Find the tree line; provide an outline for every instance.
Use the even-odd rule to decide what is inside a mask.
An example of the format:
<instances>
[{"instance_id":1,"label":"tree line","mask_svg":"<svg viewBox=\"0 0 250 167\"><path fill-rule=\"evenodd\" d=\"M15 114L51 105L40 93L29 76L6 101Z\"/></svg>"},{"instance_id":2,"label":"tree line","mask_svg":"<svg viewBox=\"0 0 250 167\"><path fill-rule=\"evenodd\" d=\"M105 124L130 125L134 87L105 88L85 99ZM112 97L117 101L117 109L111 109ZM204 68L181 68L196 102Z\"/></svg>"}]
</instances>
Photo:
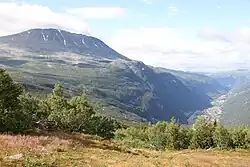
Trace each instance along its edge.
<instances>
[{"instance_id":1,"label":"tree line","mask_svg":"<svg viewBox=\"0 0 250 167\"><path fill-rule=\"evenodd\" d=\"M24 133L27 131L46 127L46 130L73 132L80 132L95 135L97 135L106 139L113 139L124 146L140 148L149 148L159 150L164 150L168 149L172 150L189 149L195 149L199 148L204 149L212 148L227 149L250 149L250 129L247 127L226 128L217 122L213 122L200 118L190 127L186 127L177 122L173 119L169 122L159 122L154 125L142 126L136 127L132 126L126 127L121 124L117 121L109 117L101 116L97 115L92 105L87 100L84 91L81 96L74 96L66 99L63 88L58 84L56 84L52 92L44 98L39 98L28 93L22 88L22 86L13 81L9 74L4 70L0 68L0 132ZM49 126L51 122L53 126ZM37 126L42 124L42 127Z\"/></svg>"},{"instance_id":2,"label":"tree line","mask_svg":"<svg viewBox=\"0 0 250 167\"><path fill-rule=\"evenodd\" d=\"M212 148L225 149L250 149L250 129L247 127L243 127L227 128L216 122L212 122L200 117L196 121L192 126L186 127L180 124L173 119L169 122L159 122L155 125L143 127L130 127L126 129L120 129L116 131L116 140L120 142L120 143L129 147L146 148L150 148L158 150L164 150L169 149L169 150L192 149L208 149Z\"/></svg>"}]
</instances>

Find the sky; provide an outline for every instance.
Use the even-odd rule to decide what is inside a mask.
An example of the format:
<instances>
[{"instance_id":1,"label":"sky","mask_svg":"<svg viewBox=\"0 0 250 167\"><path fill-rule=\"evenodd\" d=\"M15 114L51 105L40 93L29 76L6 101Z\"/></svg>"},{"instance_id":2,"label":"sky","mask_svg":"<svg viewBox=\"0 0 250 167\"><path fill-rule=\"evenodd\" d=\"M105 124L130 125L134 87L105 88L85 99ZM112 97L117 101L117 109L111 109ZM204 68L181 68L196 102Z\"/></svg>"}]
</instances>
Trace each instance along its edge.
<instances>
[{"instance_id":1,"label":"sky","mask_svg":"<svg viewBox=\"0 0 250 167\"><path fill-rule=\"evenodd\" d=\"M33 28L58 28L73 32L87 34L99 38L111 47L120 53L132 59L141 61L149 65L179 70L208 72L232 70L240 68L250 68L250 0L188 0L70 0L0 0L0 36L16 33Z\"/></svg>"}]
</instances>

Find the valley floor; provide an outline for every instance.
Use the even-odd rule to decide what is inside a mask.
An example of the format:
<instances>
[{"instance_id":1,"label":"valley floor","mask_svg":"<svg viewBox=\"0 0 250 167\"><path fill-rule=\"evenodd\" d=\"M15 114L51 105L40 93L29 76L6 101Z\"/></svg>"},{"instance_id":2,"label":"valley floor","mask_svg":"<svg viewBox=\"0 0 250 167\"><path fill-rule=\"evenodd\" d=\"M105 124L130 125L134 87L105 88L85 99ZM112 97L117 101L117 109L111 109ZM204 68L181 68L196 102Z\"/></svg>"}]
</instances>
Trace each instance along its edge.
<instances>
[{"instance_id":1,"label":"valley floor","mask_svg":"<svg viewBox=\"0 0 250 167\"><path fill-rule=\"evenodd\" d=\"M250 152L244 151L226 151L204 150L189 150L165 152L149 150L131 149L123 148L112 142L96 140L89 136L78 134L58 134L40 135L41 136L0 135L0 167L11 166L27 166L31 167L36 166L44 166L48 167L53 166L59 166L66 167L70 166L89 167L166 167L170 166L177 167L185 167L189 166L196 167L212 167L217 166L234 167L246 167L250 166ZM9 156L19 154L18 158L15 160Z\"/></svg>"},{"instance_id":2,"label":"valley floor","mask_svg":"<svg viewBox=\"0 0 250 167\"><path fill-rule=\"evenodd\" d=\"M220 121L221 116L223 112L223 105L226 101L229 95L230 95L229 93L224 95L223 95L214 100L211 104L212 104L212 107L207 109L205 109L201 111L197 111L191 116L190 116L189 120L189 124L193 124L194 123L196 118L198 117L196 116L200 116L208 120L214 121L215 120Z\"/></svg>"}]
</instances>

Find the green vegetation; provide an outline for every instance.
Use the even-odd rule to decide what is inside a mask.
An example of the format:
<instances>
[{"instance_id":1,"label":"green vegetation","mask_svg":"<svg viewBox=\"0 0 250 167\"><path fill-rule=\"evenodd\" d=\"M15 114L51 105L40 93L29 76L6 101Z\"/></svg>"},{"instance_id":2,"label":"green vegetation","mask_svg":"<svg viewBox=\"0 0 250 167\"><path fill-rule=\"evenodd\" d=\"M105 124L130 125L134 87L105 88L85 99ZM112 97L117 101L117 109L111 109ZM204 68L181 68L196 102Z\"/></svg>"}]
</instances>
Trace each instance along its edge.
<instances>
[{"instance_id":1,"label":"green vegetation","mask_svg":"<svg viewBox=\"0 0 250 167\"><path fill-rule=\"evenodd\" d=\"M112 119L101 116L95 115L93 108L87 101L84 95L80 96L75 96L69 99L64 97L64 93L62 87L58 84L55 85L53 92L44 99L39 99L23 92L22 88L12 80L10 76L4 70L0 69L0 98L1 96L0 105L0 132L15 132L13 133L29 131L35 127L38 121L43 121L45 126L49 128L45 130L60 130L70 132L82 132L100 136L104 138L112 138L114 132L120 125L117 121ZM53 124L53 128L54 129L50 129L52 126L48 125L48 123Z\"/></svg>"},{"instance_id":2,"label":"green vegetation","mask_svg":"<svg viewBox=\"0 0 250 167\"><path fill-rule=\"evenodd\" d=\"M228 129L216 122L211 122L201 118L197 119L194 125L189 128L185 127L174 119L172 118L170 122L159 122L154 125L141 126L137 127L123 127L115 120L108 117L97 115L96 114L93 107L87 101L84 93L81 95L66 98L63 88L58 84L56 84L51 94L42 99L37 98L23 91L21 87L13 81L9 75L4 70L0 70L0 79L1 83L0 92L1 99L0 118L1 132L18 132L23 133L27 131L35 131L34 127L42 128L46 130L70 132L79 132L87 134L96 135L106 139L110 139L114 138L121 143L126 146L134 147L151 148L158 150L163 150L167 149L172 150L189 149L187 148L198 149L196 148L205 149L211 148L228 149L233 149L237 148L242 149L250 149L250 130L246 127Z\"/></svg>"},{"instance_id":3,"label":"green vegetation","mask_svg":"<svg viewBox=\"0 0 250 167\"><path fill-rule=\"evenodd\" d=\"M250 149L250 129L246 127L241 127L228 129L216 122L210 122L203 119L198 119L192 127L188 128L182 125L172 118L170 122L159 122L154 125L131 126L127 127L123 126L114 119L96 114L95 109L87 100L84 92L80 95L70 97L66 97L64 90L59 84L56 84L51 94L39 98L24 91L21 86L14 82L5 70L0 70L0 94L1 98L0 105L0 132L10 132L14 135L0 134L0 166L82 166L83 164L87 166L148 166L166 166L170 164L177 166L202 166L206 165L229 166L227 165L236 166L240 163L245 164L249 164L249 154L247 151ZM207 153L199 149L217 148L221 150L238 149L248 150L244 152L217 151L213 150ZM16 155L22 156L18 159L10 159ZM209 156L211 160L204 160ZM151 150L139 149L141 148L146 148ZM189 149L197 149L199 150L193 151ZM227 158L227 160L222 162L221 160ZM227 156L230 152L231 158Z\"/></svg>"},{"instance_id":4,"label":"green vegetation","mask_svg":"<svg viewBox=\"0 0 250 167\"><path fill-rule=\"evenodd\" d=\"M224 127L218 123L214 122L210 122L200 117L193 126L189 128L185 127L177 122L173 119L169 122L159 122L155 125L146 127L130 127L126 129L120 129L116 131L116 140L120 142L120 143L129 147L142 148L148 148L160 150L169 150L194 149L207 149L211 148L226 149L250 149L250 129L246 127L241 127L232 129L228 129Z\"/></svg>"}]
</instances>

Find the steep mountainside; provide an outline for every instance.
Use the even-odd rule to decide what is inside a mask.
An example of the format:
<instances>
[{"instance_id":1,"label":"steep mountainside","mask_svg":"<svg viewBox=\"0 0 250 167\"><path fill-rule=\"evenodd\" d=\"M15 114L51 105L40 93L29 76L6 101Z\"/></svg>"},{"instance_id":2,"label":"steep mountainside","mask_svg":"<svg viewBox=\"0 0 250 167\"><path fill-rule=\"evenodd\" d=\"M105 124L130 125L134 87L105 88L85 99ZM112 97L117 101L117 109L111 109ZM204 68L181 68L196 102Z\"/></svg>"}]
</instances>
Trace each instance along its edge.
<instances>
[{"instance_id":1,"label":"steep mountainside","mask_svg":"<svg viewBox=\"0 0 250 167\"><path fill-rule=\"evenodd\" d=\"M51 91L55 83L60 83L65 87L70 94L76 93L84 87L88 96L92 101L101 105L100 114L108 114L126 120L141 121L168 120L173 116L183 123L187 123L187 119L193 112L209 107L211 99L207 92L218 94L218 90L225 90L220 84L218 89L211 89L206 87L210 84L203 84L199 85L206 76L196 83L191 82L192 79L187 79L167 70L160 70L147 66L141 62L130 60L115 51L98 39L92 37L54 29L34 29L17 34L0 38L0 65L8 70L17 81L23 84L30 91Z\"/></svg>"},{"instance_id":2,"label":"steep mountainside","mask_svg":"<svg viewBox=\"0 0 250 167\"><path fill-rule=\"evenodd\" d=\"M248 77L247 76L244 80L238 81L238 83L232 90L228 96L227 100L226 101L223 106L223 112L221 118L221 122L226 125L233 126L246 125L250 126L250 78ZM249 75L250 77L250 72Z\"/></svg>"},{"instance_id":3,"label":"steep mountainside","mask_svg":"<svg viewBox=\"0 0 250 167\"><path fill-rule=\"evenodd\" d=\"M223 94L227 93L230 89L225 85L221 83L216 79L205 75L196 73L179 71L167 69L157 68L156 67L157 71L161 71L165 72L170 73L175 76L179 79L187 86L198 92L196 93L201 95L206 94L210 100L211 100Z\"/></svg>"},{"instance_id":4,"label":"steep mountainside","mask_svg":"<svg viewBox=\"0 0 250 167\"><path fill-rule=\"evenodd\" d=\"M245 69L241 69L239 70L229 71L210 74L206 74L211 78L213 78L226 87L230 90L229 92L215 99L212 103L214 106L201 112L200 114L208 119L214 119L219 120L222 124L230 126L249 125L250 125L250 89L250 74L249 70Z\"/></svg>"}]
</instances>

